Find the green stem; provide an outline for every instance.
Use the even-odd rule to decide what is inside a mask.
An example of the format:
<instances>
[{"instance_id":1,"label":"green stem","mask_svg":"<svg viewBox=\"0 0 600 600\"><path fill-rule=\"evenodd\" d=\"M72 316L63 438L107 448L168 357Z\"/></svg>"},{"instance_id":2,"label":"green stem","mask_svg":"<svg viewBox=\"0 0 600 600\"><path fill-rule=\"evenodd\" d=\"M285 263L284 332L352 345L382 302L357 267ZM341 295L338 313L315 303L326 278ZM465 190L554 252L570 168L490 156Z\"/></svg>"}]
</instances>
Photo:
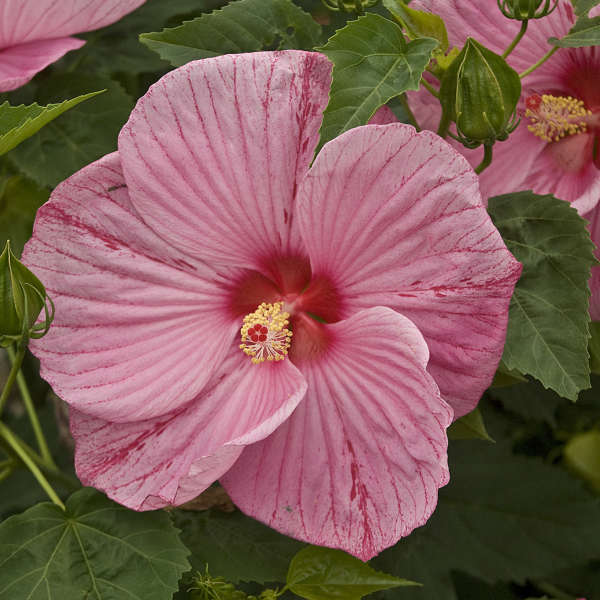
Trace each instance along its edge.
<instances>
[{"instance_id":1,"label":"green stem","mask_svg":"<svg viewBox=\"0 0 600 600\"><path fill-rule=\"evenodd\" d=\"M33 429L41 456L49 466L56 467L41 426L35 409L34 404L28 389L26 381L20 369L17 374L17 383ZM7 348L8 354L14 365L15 362L15 354L13 348Z\"/></svg>"},{"instance_id":2,"label":"green stem","mask_svg":"<svg viewBox=\"0 0 600 600\"><path fill-rule=\"evenodd\" d=\"M424 78L422 78L421 81L422 84L434 97L439 98L439 92Z\"/></svg>"},{"instance_id":3,"label":"green stem","mask_svg":"<svg viewBox=\"0 0 600 600\"><path fill-rule=\"evenodd\" d=\"M528 75L540 66L550 58L559 48L557 45L548 52L538 61L527 69L518 75L521 79Z\"/></svg>"},{"instance_id":4,"label":"green stem","mask_svg":"<svg viewBox=\"0 0 600 600\"><path fill-rule=\"evenodd\" d=\"M573 596L566 593L555 586L547 582L539 581L535 581L534 584L538 589L546 594L548 594L552 597L557 600L578 600Z\"/></svg>"},{"instance_id":5,"label":"green stem","mask_svg":"<svg viewBox=\"0 0 600 600\"><path fill-rule=\"evenodd\" d=\"M28 468L49 497L51 501L65 511L65 506L56 493L46 478L24 448L20 444L10 429L0 421L0 435L9 445Z\"/></svg>"},{"instance_id":6,"label":"green stem","mask_svg":"<svg viewBox=\"0 0 600 600\"><path fill-rule=\"evenodd\" d=\"M479 165L475 169L475 174L480 174L484 170L491 164L492 158L492 150L493 146L490 144L484 144L484 155L483 159Z\"/></svg>"},{"instance_id":7,"label":"green stem","mask_svg":"<svg viewBox=\"0 0 600 600\"><path fill-rule=\"evenodd\" d=\"M0 395L0 416L9 396L20 369L23 360L25 355L25 345L20 344L18 350L14 358L8 378Z\"/></svg>"},{"instance_id":8,"label":"green stem","mask_svg":"<svg viewBox=\"0 0 600 600\"><path fill-rule=\"evenodd\" d=\"M447 137L449 129L451 122L451 120L448 115L446 110L443 109L442 112L442 116L441 116L437 131L437 135L443 138Z\"/></svg>"},{"instance_id":9,"label":"green stem","mask_svg":"<svg viewBox=\"0 0 600 600\"><path fill-rule=\"evenodd\" d=\"M522 21L520 30L509 46L507 48L501 56L506 59L514 49L523 37L524 36L528 26L528 20Z\"/></svg>"},{"instance_id":10,"label":"green stem","mask_svg":"<svg viewBox=\"0 0 600 600\"><path fill-rule=\"evenodd\" d=\"M59 470L58 467L48 465L28 444L19 437L16 433L12 432L13 437L28 454L29 456L45 475L51 479L60 483L66 488L71 491L76 491L82 486L77 480ZM16 454L9 445L5 443L3 445L3 440L0 436L0 446L3 446L5 450L12 453L12 455L17 456Z\"/></svg>"}]
</instances>

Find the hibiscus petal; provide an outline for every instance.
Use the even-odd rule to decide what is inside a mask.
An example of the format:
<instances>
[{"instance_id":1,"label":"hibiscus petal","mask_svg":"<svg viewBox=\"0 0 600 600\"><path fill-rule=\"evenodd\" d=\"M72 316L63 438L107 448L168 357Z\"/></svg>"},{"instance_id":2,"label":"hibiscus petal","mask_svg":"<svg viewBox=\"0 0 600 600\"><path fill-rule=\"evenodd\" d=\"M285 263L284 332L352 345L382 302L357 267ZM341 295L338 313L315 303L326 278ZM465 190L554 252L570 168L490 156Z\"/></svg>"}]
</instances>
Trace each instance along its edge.
<instances>
[{"instance_id":1,"label":"hibiscus petal","mask_svg":"<svg viewBox=\"0 0 600 600\"><path fill-rule=\"evenodd\" d=\"M65 37L77 33L98 29L116 21L143 4L146 0L0 0L0 48L30 41Z\"/></svg>"},{"instance_id":2,"label":"hibiscus petal","mask_svg":"<svg viewBox=\"0 0 600 600\"><path fill-rule=\"evenodd\" d=\"M450 45L462 48L468 36L475 34L478 41L497 54L502 54L519 31L520 25L518 21L506 18L499 10L497 0L414 0L410 7L416 9L436 13L445 21ZM549 16L542 19L529 21L527 34L509 56L507 60L512 67L518 71L523 71L534 63L548 51L548 37L564 37L574 22L569 17L569 8L572 12L569 0L559 0L559 7Z\"/></svg>"},{"instance_id":3,"label":"hibiscus petal","mask_svg":"<svg viewBox=\"0 0 600 600\"><path fill-rule=\"evenodd\" d=\"M41 373L59 395L76 408L105 419L115 421L134 421L172 412L195 397L219 365L239 326L225 305L227 297L224 291L232 276L230 272L217 273L205 265L183 256L158 237L144 222L131 206L120 166L118 154L114 153L83 169L56 188L50 200L38 212L33 236L25 248L23 259L44 283L56 307L56 316L48 335L31 343L31 349L41 361Z\"/></svg>"},{"instance_id":4,"label":"hibiscus petal","mask_svg":"<svg viewBox=\"0 0 600 600\"><path fill-rule=\"evenodd\" d=\"M0 50L0 92L5 92L13 90L25 84L40 71L53 62L59 59L68 51L80 48L85 41L67 37L48 40L35 41L16 45Z\"/></svg>"},{"instance_id":5,"label":"hibiscus petal","mask_svg":"<svg viewBox=\"0 0 600 600\"><path fill-rule=\"evenodd\" d=\"M475 175L464 158L432 132L416 133L412 127L399 123L383 126L366 126L349 131L325 146L315 161L299 192L299 215L302 234L308 249L314 278L327 278L339 292L343 316L373 306L390 306L415 323L425 338L431 354L428 370L435 378L444 396L459 416L472 410L491 380L501 356L505 339L509 300L522 268L509 252L481 203Z\"/></svg>"},{"instance_id":6,"label":"hibiscus petal","mask_svg":"<svg viewBox=\"0 0 600 600\"><path fill-rule=\"evenodd\" d=\"M189 254L204 259L260 269L265 256L304 254L294 218L294 200L297 182L305 174L316 146L322 113L328 101L331 65L323 55L296 51L222 56L190 63L166 75L140 100L119 136L119 146L133 203L151 226L165 239Z\"/></svg>"},{"instance_id":7,"label":"hibiscus petal","mask_svg":"<svg viewBox=\"0 0 600 600\"><path fill-rule=\"evenodd\" d=\"M118 502L136 510L143 510L181 504L195 497L225 472L237 459L244 445L264 439L290 415L305 394L307 385L303 376L289 360L254 365L235 344L219 370L198 396L181 411L150 420L131 423L113 423L75 411L71 411L71 429L76 442L75 465L82 483L96 487Z\"/></svg>"},{"instance_id":8,"label":"hibiscus petal","mask_svg":"<svg viewBox=\"0 0 600 600\"><path fill-rule=\"evenodd\" d=\"M452 419L452 410L441 398L433 378L425 370L428 356L427 347L416 327L407 319L387 308L376 307L358 313L349 319L326 327L331 341L326 353L317 360L299 365L308 382L307 395L288 421L262 442L246 448L237 463L221 480L235 503L246 513L289 535L316 544L339 548L367 560L426 522L436 506L438 488L448 482L446 428Z\"/></svg>"}]
</instances>

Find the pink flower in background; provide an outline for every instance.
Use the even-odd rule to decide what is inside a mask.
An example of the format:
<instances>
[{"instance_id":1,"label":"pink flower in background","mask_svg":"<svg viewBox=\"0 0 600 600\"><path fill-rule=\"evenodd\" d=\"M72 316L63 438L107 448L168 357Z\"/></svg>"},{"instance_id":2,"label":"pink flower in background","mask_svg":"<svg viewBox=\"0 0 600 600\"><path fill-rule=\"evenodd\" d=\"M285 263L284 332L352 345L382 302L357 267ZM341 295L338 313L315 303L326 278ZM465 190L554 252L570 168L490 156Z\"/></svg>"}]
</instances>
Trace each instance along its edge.
<instances>
[{"instance_id":1,"label":"pink flower in background","mask_svg":"<svg viewBox=\"0 0 600 600\"><path fill-rule=\"evenodd\" d=\"M146 0L0 0L0 93L13 90L25 84L37 73L69 51L80 48L85 42L70 35L97 29L115 22L144 3Z\"/></svg>"},{"instance_id":2,"label":"pink flower in background","mask_svg":"<svg viewBox=\"0 0 600 600\"><path fill-rule=\"evenodd\" d=\"M495 144L493 164L480 175L481 188L484 199L499 194L528 189L540 194L550 193L571 203L583 216L595 207L600 199L600 160L593 150L600 139L600 49L596 47L559 49L547 62L523 79L523 91L520 105L521 123L508 140ZM469 35L500 55L504 51L519 30L520 22L505 18L498 8L496 0L413 0L412 7L438 13L445 20L451 44L461 47ZM520 73L533 64L551 48L547 41L551 37L563 37L576 21L570 0L560 0L557 9L548 16L538 20L531 20L525 37L506 60ZM436 130L440 115L439 104L425 89L409 93L410 105L423 128ZM482 159L482 149L468 150L456 144L474 166Z\"/></svg>"},{"instance_id":3,"label":"pink flower in background","mask_svg":"<svg viewBox=\"0 0 600 600\"><path fill-rule=\"evenodd\" d=\"M56 305L56 319L49 334L31 347L41 361L42 374L71 406L71 424L76 443L76 468L82 482L103 490L112 498L138 511L185 503L219 478L240 509L285 533L316 544L339 547L366 560L425 522L436 506L438 488L448 482L446 428L455 416L471 411L490 382L502 352L510 296L521 271L482 206L475 175L464 158L436 136L399 123L356 128L327 144L310 167L330 86L330 62L320 54L290 51L226 56L190 63L166 75L140 100L119 137L119 152L102 158L62 183L39 213L23 258L44 282Z\"/></svg>"}]
</instances>

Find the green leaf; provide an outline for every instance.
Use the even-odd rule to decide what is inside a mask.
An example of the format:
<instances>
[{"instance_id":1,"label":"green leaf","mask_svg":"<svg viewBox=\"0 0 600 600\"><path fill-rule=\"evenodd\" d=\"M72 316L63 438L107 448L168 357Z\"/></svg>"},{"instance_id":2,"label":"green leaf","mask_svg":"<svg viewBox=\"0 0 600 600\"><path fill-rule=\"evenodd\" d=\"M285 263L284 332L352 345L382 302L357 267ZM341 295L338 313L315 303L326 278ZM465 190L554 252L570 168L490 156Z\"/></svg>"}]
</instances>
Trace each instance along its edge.
<instances>
[{"instance_id":1,"label":"green leaf","mask_svg":"<svg viewBox=\"0 0 600 600\"><path fill-rule=\"evenodd\" d=\"M169 600L177 589L180 576L190 567L186 557L189 553L180 541L167 513L161 511L136 513L114 503L96 491L88 488L78 491L68 499L65 512L55 505L48 503L39 504L18 515L13 516L0 524L0 598L9 600L76 599L99 600L120 599Z\"/></svg>"},{"instance_id":2,"label":"green leaf","mask_svg":"<svg viewBox=\"0 0 600 600\"><path fill-rule=\"evenodd\" d=\"M559 39L554 37L549 38L549 43L559 47L569 47L573 48L580 47L595 46L600 44L600 15L590 19L585 16L580 16L577 20L574 26L572 27L567 35Z\"/></svg>"},{"instance_id":3,"label":"green leaf","mask_svg":"<svg viewBox=\"0 0 600 600\"><path fill-rule=\"evenodd\" d=\"M401 28L392 21L375 14L368 14L350 23L329 39L326 45L319 49L334 63L333 78L329 103L324 113L319 149L327 142L349 129L366 124L379 107L408 90L417 90L424 70L431 58L432 51L437 47L438 41L428 38L422 38L406 43Z\"/></svg>"},{"instance_id":4,"label":"green leaf","mask_svg":"<svg viewBox=\"0 0 600 600\"><path fill-rule=\"evenodd\" d=\"M42 186L55 186L84 166L115 150L119 131L126 121L133 107L133 100L116 81L79 73L70 73L53 77L37 90L37 96L42 99L51 101L54 97L68 93L77 93L82 89L101 86L107 89L107 93L91 100L72 110L60 119L49 124L35 136L13 150L9 156L11 161L19 170Z\"/></svg>"},{"instance_id":5,"label":"green leaf","mask_svg":"<svg viewBox=\"0 0 600 600\"><path fill-rule=\"evenodd\" d=\"M452 570L460 570L489 583L504 581L523 582L527 579L546 578L561 569L576 565L600 555L600 500L583 488L582 484L561 469L543 463L539 460L512 455L508 443L474 445L471 441L452 442L450 449L450 484L441 490L437 509L427 524L372 561L376 568L422 582L423 587L411 591L411 600L457 600L451 577ZM393 593L383 592L382 597L392 599L398 597Z\"/></svg>"},{"instance_id":6,"label":"green leaf","mask_svg":"<svg viewBox=\"0 0 600 600\"><path fill-rule=\"evenodd\" d=\"M573 0L574 8L576 16L587 16L587 15L591 9L600 4L600 0Z\"/></svg>"},{"instance_id":7,"label":"green leaf","mask_svg":"<svg viewBox=\"0 0 600 600\"><path fill-rule=\"evenodd\" d=\"M401 586L414 586L419 584L379 572L360 560L339 550L314 546L310 546L300 551L291 561L287 577L287 585L293 593L309 600L359 600L368 594L378 591Z\"/></svg>"},{"instance_id":8,"label":"green leaf","mask_svg":"<svg viewBox=\"0 0 600 600\"><path fill-rule=\"evenodd\" d=\"M66 70L73 64L109 77L116 72L126 73L128 79L133 75L166 69L167 65L153 52L139 41L139 35L154 28L180 24L183 20L193 18L203 12L217 8L226 3L226 0L149 0L137 9L112 25L99 30L80 35L87 43L76 53L68 53L64 60Z\"/></svg>"},{"instance_id":9,"label":"green leaf","mask_svg":"<svg viewBox=\"0 0 600 600\"><path fill-rule=\"evenodd\" d=\"M508 248L523 265L523 272L511 301L507 336L503 359L507 367L535 377L546 387L554 390L562 396L575 401L580 390L590 387L588 346L589 330L589 294L588 282L591 267L594 263L593 248L585 222L569 204L550 196L540 196L528 191L505 195L490 199L488 209Z\"/></svg>"},{"instance_id":10,"label":"green leaf","mask_svg":"<svg viewBox=\"0 0 600 600\"><path fill-rule=\"evenodd\" d=\"M283 582L291 559L305 544L281 534L238 511L228 514L213 510L198 512L178 510L173 512L175 523L182 531L182 539L192 552L192 565L195 571L204 572L207 564L211 573L234 583L241 581L255 581L261 583L276 581Z\"/></svg>"},{"instance_id":11,"label":"green leaf","mask_svg":"<svg viewBox=\"0 0 600 600\"><path fill-rule=\"evenodd\" d=\"M50 104L46 106L41 106L35 103L30 105L12 106L6 101L0 105L0 155L4 154L39 131L44 126L65 112L84 101L102 93L102 91L97 91L55 104Z\"/></svg>"},{"instance_id":12,"label":"green leaf","mask_svg":"<svg viewBox=\"0 0 600 600\"><path fill-rule=\"evenodd\" d=\"M487 432L480 409L476 408L474 410L455 421L448 429L448 437L451 439L480 439L492 442L494 441Z\"/></svg>"},{"instance_id":13,"label":"green leaf","mask_svg":"<svg viewBox=\"0 0 600 600\"><path fill-rule=\"evenodd\" d=\"M310 49L321 41L321 28L309 15L289 0L238 0L221 9L201 16L178 27L153 33L140 34L140 41L156 52L175 67L180 66L190 61L229 53L252 52L265 49L287 49L291 48Z\"/></svg>"},{"instance_id":14,"label":"green leaf","mask_svg":"<svg viewBox=\"0 0 600 600\"><path fill-rule=\"evenodd\" d=\"M589 345L590 359L590 368L593 373L600 374L600 322L590 322L590 329L591 337Z\"/></svg>"},{"instance_id":15,"label":"green leaf","mask_svg":"<svg viewBox=\"0 0 600 600\"><path fill-rule=\"evenodd\" d=\"M420 37L426 37L436 39L439 44L439 49L443 54L449 47L447 31L444 22L441 17L433 13L412 9L402 0L383 0L383 4L400 24L405 30L409 39L416 39Z\"/></svg>"},{"instance_id":16,"label":"green leaf","mask_svg":"<svg viewBox=\"0 0 600 600\"><path fill-rule=\"evenodd\" d=\"M7 240L11 239L11 247L16 256L20 257L24 245L31 235L33 224L37 209L48 199L49 189L39 187L20 175L8 177L5 181L0 180L0 247L4 247Z\"/></svg>"}]
</instances>

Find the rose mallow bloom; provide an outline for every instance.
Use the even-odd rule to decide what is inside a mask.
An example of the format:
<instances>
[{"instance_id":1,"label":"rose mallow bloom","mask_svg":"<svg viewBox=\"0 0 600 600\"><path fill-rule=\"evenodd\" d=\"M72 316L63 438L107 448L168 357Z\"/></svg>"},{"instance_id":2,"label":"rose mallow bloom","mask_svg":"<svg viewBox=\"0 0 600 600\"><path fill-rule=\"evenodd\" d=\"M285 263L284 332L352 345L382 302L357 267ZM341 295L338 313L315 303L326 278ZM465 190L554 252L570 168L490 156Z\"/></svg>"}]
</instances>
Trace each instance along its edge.
<instances>
[{"instance_id":1,"label":"rose mallow bloom","mask_svg":"<svg viewBox=\"0 0 600 600\"><path fill-rule=\"evenodd\" d=\"M593 209L600 199L600 160L597 150L600 137L600 47L579 48L561 48L546 62L522 80L522 94L519 108L520 124L506 141L495 144L493 163L480 176L482 194L484 198L529 188L539 194L551 194L572 204L583 215ZM437 13L445 20L451 45L462 47L468 36L474 37L485 46L501 55L520 29L520 22L505 18L498 8L496 0L414 0L411 7ZM517 72L522 72L542 57L551 47L547 40L551 37L564 37L576 20L570 0L559 0L557 7L550 15L538 20L530 20L526 35L506 60ZM423 128L436 130L440 115L439 103L425 89L409 93L410 105ZM471 150L459 147L473 165L480 163L483 149Z\"/></svg>"},{"instance_id":2,"label":"rose mallow bloom","mask_svg":"<svg viewBox=\"0 0 600 600\"><path fill-rule=\"evenodd\" d=\"M503 349L509 299L521 271L482 206L476 177L465 159L437 136L399 123L355 128L326 145L310 167L330 86L330 63L322 54L294 51L223 56L190 63L165 75L141 98L119 137L119 150L80 171L58 187L39 213L23 259L43 280L56 304L56 319L48 335L32 345L46 379L71 406L71 425L76 444L76 468L81 479L136 511L186 503L218 478L236 503L246 513L293 537L345 550L366 560L425 522L436 506L438 488L448 482L446 429L453 417L471 411L491 379Z\"/></svg>"},{"instance_id":3,"label":"rose mallow bloom","mask_svg":"<svg viewBox=\"0 0 600 600\"><path fill-rule=\"evenodd\" d=\"M114 22L143 4L146 0L0 0L0 93L13 90L25 84L37 73L69 51L80 48L85 42L70 35L101 28Z\"/></svg>"}]
</instances>

